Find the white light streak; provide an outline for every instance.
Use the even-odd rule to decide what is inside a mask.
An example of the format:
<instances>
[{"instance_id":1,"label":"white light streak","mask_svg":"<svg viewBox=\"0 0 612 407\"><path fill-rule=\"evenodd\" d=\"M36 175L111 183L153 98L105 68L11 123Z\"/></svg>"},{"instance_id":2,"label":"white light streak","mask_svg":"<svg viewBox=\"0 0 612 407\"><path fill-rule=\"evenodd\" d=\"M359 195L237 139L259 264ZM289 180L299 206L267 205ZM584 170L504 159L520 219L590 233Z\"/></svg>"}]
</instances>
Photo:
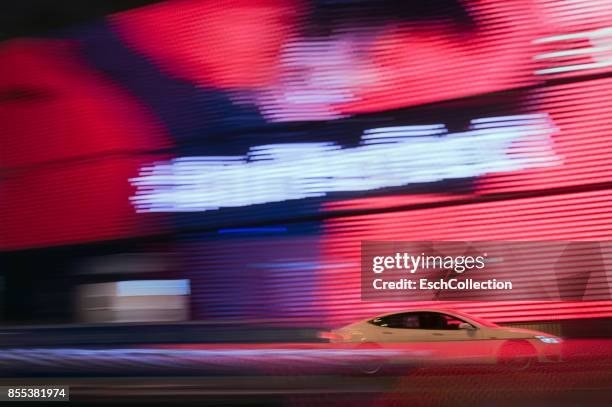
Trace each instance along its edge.
<instances>
[{"instance_id":1,"label":"white light streak","mask_svg":"<svg viewBox=\"0 0 612 407\"><path fill-rule=\"evenodd\" d=\"M240 207L259 204L325 196L332 192L363 191L479 176L486 174L557 165L559 161L552 149L550 135L556 130L546 114L536 114L485 118L473 120L469 131L449 134L444 125L387 127L365 131L360 146L346 149L333 142L319 143L294 143L253 146L245 156L217 157L183 157L142 167L139 177L130 180L137 188L137 194L130 198L138 212L163 212L208 211L228 207Z\"/></svg>"}]
</instances>

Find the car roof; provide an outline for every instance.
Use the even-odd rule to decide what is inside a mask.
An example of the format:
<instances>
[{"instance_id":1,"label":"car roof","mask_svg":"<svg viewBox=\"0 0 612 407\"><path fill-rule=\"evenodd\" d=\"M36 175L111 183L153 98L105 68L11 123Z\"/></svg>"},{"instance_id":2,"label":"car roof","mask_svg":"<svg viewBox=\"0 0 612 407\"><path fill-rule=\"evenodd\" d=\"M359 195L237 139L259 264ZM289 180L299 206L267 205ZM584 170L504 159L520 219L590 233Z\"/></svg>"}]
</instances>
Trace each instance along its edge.
<instances>
[{"instance_id":1,"label":"car roof","mask_svg":"<svg viewBox=\"0 0 612 407\"><path fill-rule=\"evenodd\" d=\"M470 319L470 315L450 309L436 308L415 308L413 309L404 309L377 315L367 319L364 321L369 321L373 319L401 313L426 312L433 312L447 314L455 316L462 318Z\"/></svg>"}]
</instances>

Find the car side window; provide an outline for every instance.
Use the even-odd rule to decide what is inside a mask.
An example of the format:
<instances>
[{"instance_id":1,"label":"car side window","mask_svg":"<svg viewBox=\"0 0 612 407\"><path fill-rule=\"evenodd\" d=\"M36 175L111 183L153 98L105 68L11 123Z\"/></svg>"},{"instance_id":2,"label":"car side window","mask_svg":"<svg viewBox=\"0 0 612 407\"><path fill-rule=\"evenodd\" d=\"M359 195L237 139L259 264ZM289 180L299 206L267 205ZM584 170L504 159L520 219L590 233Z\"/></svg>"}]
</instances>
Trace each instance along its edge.
<instances>
[{"instance_id":1,"label":"car side window","mask_svg":"<svg viewBox=\"0 0 612 407\"><path fill-rule=\"evenodd\" d=\"M446 323L447 329L454 330L460 330L459 325L465 322L465 321L459 319L451 316L450 315L442 314L442 316L446 321Z\"/></svg>"},{"instance_id":2,"label":"car side window","mask_svg":"<svg viewBox=\"0 0 612 407\"><path fill-rule=\"evenodd\" d=\"M369 322L373 324L382 327L392 328L399 329L416 329L420 328L419 323L419 315L416 313L399 313L377 318L375 318Z\"/></svg>"},{"instance_id":3,"label":"car side window","mask_svg":"<svg viewBox=\"0 0 612 407\"><path fill-rule=\"evenodd\" d=\"M409 313L399 313L376 318L369 321L372 324L382 327L398 329L415 329L438 330L459 330L459 324L466 322L450 315L434 312L413 312Z\"/></svg>"},{"instance_id":4,"label":"car side window","mask_svg":"<svg viewBox=\"0 0 612 407\"><path fill-rule=\"evenodd\" d=\"M413 313L408 313L410 314L402 314L402 328L409 329L418 329L420 328L420 324L418 315Z\"/></svg>"},{"instance_id":5,"label":"car side window","mask_svg":"<svg viewBox=\"0 0 612 407\"><path fill-rule=\"evenodd\" d=\"M459 330L459 325L465 321L463 321L450 315L433 312L423 312L420 316L420 325L421 329L434 330Z\"/></svg>"}]
</instances>

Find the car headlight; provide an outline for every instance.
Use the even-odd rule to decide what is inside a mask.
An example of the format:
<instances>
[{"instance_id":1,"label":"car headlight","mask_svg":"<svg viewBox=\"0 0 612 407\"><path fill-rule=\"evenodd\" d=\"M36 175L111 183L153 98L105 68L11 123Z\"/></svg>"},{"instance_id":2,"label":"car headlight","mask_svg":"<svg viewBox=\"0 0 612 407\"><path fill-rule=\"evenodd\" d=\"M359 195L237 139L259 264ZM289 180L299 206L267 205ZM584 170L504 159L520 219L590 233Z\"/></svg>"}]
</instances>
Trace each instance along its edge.
<instances>
[{"instance_id":1,"label":"car headlight","mask_svg":"<svg viewBox=\"0 0 612 407\"><path fill-rule=\"evenodd\" d=\"M556 344L561 343L561 339L556 337L546 336L535 336L535 338L545 343L552 344Z\"/></svg>"}]
</instances>

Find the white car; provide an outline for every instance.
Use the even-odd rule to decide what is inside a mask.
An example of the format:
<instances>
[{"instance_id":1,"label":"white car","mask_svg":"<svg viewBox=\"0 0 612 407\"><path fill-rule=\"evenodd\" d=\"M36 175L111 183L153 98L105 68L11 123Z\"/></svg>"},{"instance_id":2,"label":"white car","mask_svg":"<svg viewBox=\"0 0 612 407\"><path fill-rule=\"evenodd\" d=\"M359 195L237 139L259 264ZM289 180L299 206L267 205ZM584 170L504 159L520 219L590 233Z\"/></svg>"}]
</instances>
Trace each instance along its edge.
<instances>
[{"instance_id":1,"label":"white car","mask_svg":"<svg viewBox=\"0 0 612 407\"><path fill-rule=\"evenodd\" d=\"M435 309L415 309L381 315L373 318L357 322L321 335L334 343L359 343L361 347L403 349L415 355L420 355L420 361L429 364L468 363L497 363L514 368L526 368L536 362L552 362L559 361L561 357L561 338L538 331L500 326L488 321L456 311Z\"/></svg>"}]
</instances>

